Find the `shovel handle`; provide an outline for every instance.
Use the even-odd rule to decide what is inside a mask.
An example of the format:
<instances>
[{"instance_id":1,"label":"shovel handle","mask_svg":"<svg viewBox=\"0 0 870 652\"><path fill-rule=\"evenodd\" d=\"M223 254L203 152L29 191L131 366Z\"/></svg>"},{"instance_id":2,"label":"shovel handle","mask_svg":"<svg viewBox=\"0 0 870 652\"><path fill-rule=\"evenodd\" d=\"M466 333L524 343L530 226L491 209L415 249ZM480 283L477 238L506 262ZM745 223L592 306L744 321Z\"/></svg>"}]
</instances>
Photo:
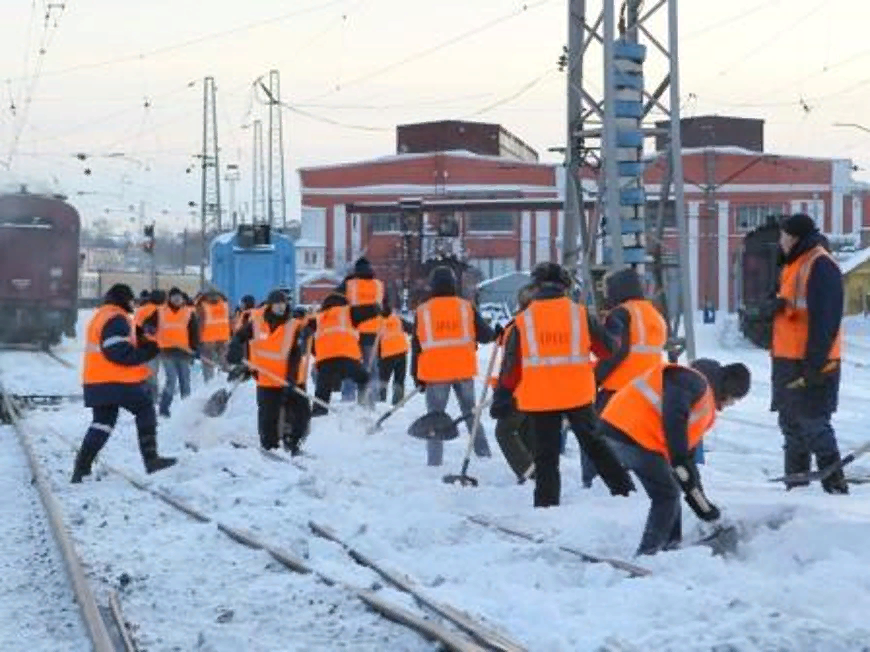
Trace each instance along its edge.
<instances>
[{"instance_id":1,"label":"shovel handle","mask_svg":"<svg viewBox=\"0 0 870 652\"><path fill-rule=\"evenodd\" d=\"M265 369L259 367L246 360L244 362L245 366L254 371L265 376L278 383L285 388L290 388L298 394L310 400L316 404L330 411L334 411L334 408L327 403L314 396L311 396L295 385L288 382L277 375Z\"/></svg>"}]
</instances>

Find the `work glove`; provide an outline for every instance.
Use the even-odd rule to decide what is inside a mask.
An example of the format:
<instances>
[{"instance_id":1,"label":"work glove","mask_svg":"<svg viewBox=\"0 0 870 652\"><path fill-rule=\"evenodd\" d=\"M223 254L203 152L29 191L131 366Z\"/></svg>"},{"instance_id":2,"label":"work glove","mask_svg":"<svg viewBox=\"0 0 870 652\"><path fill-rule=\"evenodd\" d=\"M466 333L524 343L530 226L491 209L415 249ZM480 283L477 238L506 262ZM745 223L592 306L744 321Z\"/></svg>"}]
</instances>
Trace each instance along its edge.
<instances>
[{"instance_id":1,"label":"work glove","mask_svg":"<svg viewBox=\"0 0 870 652\"><path fill-rule=\"evenodd\" d=\"M507 417L517 410L516 403L513 394L507 389L503 387L498 387L494 390L493 399L490 409L490 416L494 419L499 420Z\"/></svg>"},{"instance_id":2,"label":"work glove","mask_svg":"<svg viewBox=\"0 0 870 652\"><path fill-rule=\"evenodd\" d=\"M718 520L721 515L720 511L714 504L709 501L704 493L697 468L694 462L688 458L681 458L673 461L672 465L675 477L684 493L685 500L689 506L700 519L706 522L712 522Z\"/></svg>"},{"instance_id":3,"label":"work glove","mask_svg":"<svg viewBox=\"0 0 870 652\"><path fill-rule=\"evenodd\" d=\"M772 319L780 312L786 309L788 302L784 297L774 297L763 302L759 308L759 316L765 319Z\"/></svg>"},{"instance_id":4,"label":"work glove","mask_svg":"<svg viewBox=\"0 0 870 652\"><path fill-rule=\"evenodd\" d=\"M242 382L246 381L252 377L252 373L243 365L238 365L231 368L226 379L230 382L234 382L240 379Z\"/></svg>"}]
</instances>

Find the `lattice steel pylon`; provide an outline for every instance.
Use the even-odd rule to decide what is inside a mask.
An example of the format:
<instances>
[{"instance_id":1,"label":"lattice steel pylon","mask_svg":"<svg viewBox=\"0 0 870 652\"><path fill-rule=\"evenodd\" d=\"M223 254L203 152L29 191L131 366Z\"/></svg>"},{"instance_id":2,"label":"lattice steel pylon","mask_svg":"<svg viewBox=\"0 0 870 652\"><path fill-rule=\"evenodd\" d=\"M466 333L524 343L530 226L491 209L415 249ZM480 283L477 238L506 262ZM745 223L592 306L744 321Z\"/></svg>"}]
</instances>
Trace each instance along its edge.
<instances>
[{"instance_id":1,"label":"lattice steel pylon","mask_svg":"<svg viewBox=\"0 0 870 652\"><path fill-rule=\"evenodd\" d=\"M200 272L200 288L205 289L205 269L208 263L208 246L210 238L221 231L221 215L219 149L216 113L216 85L213 77L205 77L203 88L203 133L201 163L201 249Z\"/></svg>"},{"instance_id":2,"label":"lattice steel pylon","mask_svg":"<svg viewBox=\"0 0 870 652\"><path fill-rule=\"evenodd\" d=\"M252 224L269 222L266 207L265 180L265 166L262 127L262 121L256 118L253 122L252 188L251 219Z\"/></svg>"},{"instance_id":3,"label":"lattice steel pylon","mask_svg":"<svg viewBox=\"0 0 870 652\"><path fill-rule=\"evenodd\" d=\"M286 231L286 205L282 109L280 91L280 73L276 70L270 70L269 77L269 137L268 160L268 221L271 226L280 224L282 231Z\"/></svg>"},{"instance_id":4,"label":"lattice steel pylon","mask_svg":"<svg viewBox=\"0 0 870 652\"><path fill-rule=\"evenodd\" d=\"M645 213L646 201L644 169L654 161L644 156L645 139L663 133L646 124L649 114L655 107L669 116L669 127L665 130L670 146L655 159L664 158L667 169L659 203L673 199L680 242L676 259L681 300L664 297L664 309L669 318L672 354L684 349L690 361L695 357L693 318L695 301L691 291L689 250L683 182L680 129L677 0L658 0L642 15L643 0L624 0L617 30L616 0L569 0L569 43L564 60L568 69L568 141L566 149L566 191L563 251L566 265L578 262L585 282L590 283L596 237L603 230L609 245L604 251L604 263L613 270L627 264L661 270L664 247L654 241L655 257L649 255L646 240L651 230ZM577 175L589 157L599 161L598 210L589 216L583 209L583 188ZM648 55L657 53L665 58L668 72L651 94L644 87L643 67ZM584 63L593 44L602 46L603 68L599 82L585 86ZM666 38L660 38L649 25L650 19L665 7L667 14L665 22ZM587 22L587 10L594 4L599 10L593 23ZM681 316L684 323L684 339L677 337ZM604 87L603 96L590 90ZM658 210L656 217L660 223L663 211ZM661 234L660 225L656 225L655 234ZM578 252L577 243L578 234L582 242ZM655 276L661 281L665 276L658 272Z\"/></svg>"}]
</instances>

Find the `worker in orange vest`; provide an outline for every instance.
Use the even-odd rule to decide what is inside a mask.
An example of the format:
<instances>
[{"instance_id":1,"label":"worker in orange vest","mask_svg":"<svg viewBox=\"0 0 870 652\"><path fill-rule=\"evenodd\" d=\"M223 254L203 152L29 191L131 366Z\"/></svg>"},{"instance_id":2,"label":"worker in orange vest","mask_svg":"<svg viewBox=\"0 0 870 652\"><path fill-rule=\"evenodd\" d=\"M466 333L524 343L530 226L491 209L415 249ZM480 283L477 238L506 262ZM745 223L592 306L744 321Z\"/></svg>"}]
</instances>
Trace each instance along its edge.
<instances>
[{"instance_id":1,"label":"worker in orange vest","mask_svg":"<svg viewBox=\"0 0 870 652\"><path fill-rule=\"evenodd\" d=\"M227 351L227 347L230 337L230 321L229 304L227 298L215 289L211 289L202 295L197 306L197 316L200 328L200 353L207 360L221 367ZM214 374L214 364L203 363L202 367L204 380L208 382Z\"/></svg>"},{"instance_id":2,"label":"worker in orange vest","mask_svg":"<svg viewBox=\"0 0 870 652\"><path fill-rule=\"evenodd\" d=\"M165 301L166 293L161 290L152 290L144 300L140 297L140 303L134 314L134 322L137 328L137 332L147 329L156 333L158 320L157 314L160 306ZM159 355L147 363L149 374L146 384L153 402L157 402L159 387Z\"/></svg>"},{"instance_id":3,"label":"worker in orange vest","mask_svg":"<svg viewBox=\"0 0 870 652\"><path fill-rule=\"evenodd\" d=\"M71 482L80 483L84 477L90 474L93 462L108 439L116 423L120 407L135 415L140 452L147 472L152 473L176 464L175 458L160 457L157 452L156 433L157 421L153 402L149 397L145 382L149 374L146 363L158 355L158 348L152 336L146 337L146 332L137 333L137 328L132 318L134 294L128 285L116 284L109 289L102 304L92 316L86 330L86 342L83 360L83 403L93 411L92 422L77 453Z\"/></svg>"},{"instance_id":4,"label":"worker in orange vest","mask_svg":"<svg viewBox=\"0 0 870 652\"><path fill-rule=\"evenodd\" d=\"M668 324L652 301L645 298L641 280L636 270L629 267L608 272L603 279L608 310L603 326L619 341L617 348L607 358L599 359L595 367L596 384L598 388L596 407L599 415L611 397L620 389L636 377L661 363L668 336ZM594 466L586 455L581 454L582 482L585 487L590 488L596 475Z\"/></svg>"},{"instance_id":5,"label":"worker in orange vest","mask_svg":"<svg viewBox=\"0 0 870 652\"><path fill-rule=\"evenodd\" d=\"M167 304L159 308L157 314L157 341L161 352L160 359L167 379L160 397L159 406L159 414L164 417L170 417L169 411L177 385L179 385L181 399L186 398L190 393L190 368L192 359L198 357L199 337L198 322L192 306L186 304L184 293L178 287L173 287L168 294Z\"/></svg>"},{"instance_id":6,"label":"worker in orange vest","mask_svg":"<svg viewBox=\"0 0 870 652\"><path fill-rule=\"evenodd\" d=\"M557 263L545 262L537 265L531 272L536 291L528 307L518 315L507 339L501 371L490 412L494 419L504 418L514 409L529 414L535 438L535 474L534 507L546 507L559 505L561 482L559 464L562 418L567 418L582 450L589 455L612 495L627 495L634 488L630 478L597 430L597 419L594 406L596 387L590 355L593 339L610 351L615 346L612 338L595 319L588 315L585 307L568 298L572 277Z\"/></svg>"},{"instance_id":7,"label":"worker in orange vest","mask_svg":"<svg viewBox=\"0 0 870 652\"><path fill-rule=\"evenodd\" d=\"M412 347L411 373L417 387L425 392L427 412L445 412L452 387L463 414L470 414L475 408L474 378L477 374L476 343L488 343L494 340L496 334L468 300L457 296L457 283L452 268L438 265L432 272L429 284L431 296L416 309ZM443 458L443 442L439 440L427 440L427 463L431 466L441 465ZM474 453L479 457L490 457L491 453L483 428L479 425L473 441ZM470 417L465 421L470 434L473 427Z\"/></svg>"},{"instance_id":8,"label":"worker in orange vest","mask_svg":"<svg viewBox=\"0 0 870 652\"><path fill-rule=\"evenodd\" d=\"M361 348L363 365L374 381L369 389L373 391L377 389L378 369L378 356L372 352L381 324L381 313L383 309L389 307L383 282L375 278L375 273L369 260L363 256L355 261L353 272L340 283L336 290L345 296L350 307L352 320L360 335L359 340ZM347 378L342 385L342 400L353 400L355 393L355 383ZM368 398L369 403L376 400L377 394ZM366 400L364 396L357 396L362 403Z\"/></svg>"},{"instance_id":9,"label":"worker in orange vest","mask_svg":"<svg viewBox=\"0 0 870 652\"><path fill-rule=\"evenodd\" d=\"M517 481L524 481L534 462L534 435L531 429L529 416L512 408L507 415L497 419L495 430L495 438L508 464L517 477ZM518 314L526 309L534 296L535 285L529 284L521 287L517 294ZM507 324L497 338L497 345L504 348L511 331L515 326L515 316ZM498 385L498 374L490 379L490 385L495 389Z\"/></svg>"},{"instance_id":10,"label":"worker in orange vest","mask_svg":"<svg viewBox=\"0 0 870 652\"><path fill-rule=\"evenodd\" d=\"M707 522L715 522L720 516L719 509L706 498L694 459L694 451L715 421L716 413L745 396L750 388L750 374L745 365L739 363L722 366L713 359L697 359L689 367L661 362L627 384L612 397L601 415L601 431L623 464L637 475L651 502L644 532L636 554L650 554L679 546L682 535L680 493L684 494L686 501L699 518Z\"/></svg>"},{"instance_id":11,"label":"worker in orange vest","mask_svg":"<svg viewBox=\"0 0 870 652\"><path fill-rule=\"evenodd\" d=\"M772 356L772 411L778 411L779 426L784 436L784 468L787 475L810 471L811 457L815 455L817 467L821 469L840 461L840 454L831 419L837 408L840 379L844 293L842 272L828 250L825 238L818 230L812 218L804 214L794 214L781 223L779 243L783 264L779 279L777 295L768 311L773 320ZM841 469L822 481L824 491L831 494L849 494L849 488ZM787 490L807 482L786 483Z\"/></svg>"},{"instance_id":12,"label":"worker in orange vest","mask_svg":"<svg viewBox=\"0 0 870 652\"><path fill-rule=\"evenodd\" d=\"M328 403L332 392L340 390L342 383L348 379L357 385L359 391L363 392L370 379L370 375L362 363L362 350L360 344L360 335L355 327L350 307L346 298L338 292L333 292L324 299L319 310L313 317L309 317L300 340L306 342L308 337L313 337L313 350L316 367L315 397L321 401ZM314 404L312 411L312 417L325 415L328 411L322 405Z\"/></svg>"},{"instance_id":13,"label":"worker in orange vest","mask_svg":"<svg viewBox=\"0 0 870 652\"><path fill-rule=\"evenodd\" d=\"M409 344L407 335L413 333L413 324L403 319L387 305L382 311L383 323L383 331L379 347L379 386L379 401L386 401L387 395L387 387L392 376L393 381L392 404L396 405L404 398L405 390L405 380L407 372L407 354L409 350Z\"/></svg>"},{"instance_id":14,"label":"worker in orange vest","mask_svg":"<svg viewBox=\"0 0 870 652\"><path fill-rule=\"evenodd\" d=\"M268 296L262 312L254 314L246 325L232 337L228 348L227 359L230 364L242 364L246 344L248 345L250 364L256 368L253 373L257 380L258 429L261 447L266 450L279 448L279 439L283 441L284 447L294 455L299 454L299 444L307 430L310 414L309 400L294 391L293 386L304 388L307 375L307 368L298 343L302 321L292 318L286 295L279 290L273 290ZM279 422L282 409L292 414L291 429L286 433L279 433Z\"/></svg>"}]
</instances>

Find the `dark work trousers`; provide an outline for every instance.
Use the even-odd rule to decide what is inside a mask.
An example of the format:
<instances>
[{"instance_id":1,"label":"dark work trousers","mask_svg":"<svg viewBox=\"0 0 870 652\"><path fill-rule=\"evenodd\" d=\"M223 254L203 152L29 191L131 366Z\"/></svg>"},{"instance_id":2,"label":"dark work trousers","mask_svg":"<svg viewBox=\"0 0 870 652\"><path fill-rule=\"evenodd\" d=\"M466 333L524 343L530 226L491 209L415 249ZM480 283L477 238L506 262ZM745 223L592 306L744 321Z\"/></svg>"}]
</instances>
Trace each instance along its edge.
<instances>
[{"instance_id":1,"label":"dark work trousers","mask_svg":"<svg viewBox=\"0 0 870 652\"><path fill-rule=\"evenodd\" d=\"M157 457L156 430L156 417L154 405L143 385L143 390L141 394L141 400L131 400L120 404L108 405L101 405L92 407L92 422L83 440L82 449L88 451L91 461L96 456L107 441L116 423L121 407L133 414L135 418L139 445L142 458L146 462Z\"/></svg>"},{"instance_id":2,"label":"dark work trousers","mask_svg":"<svg viewBox=\"0 0 870 652\"><path fill-rule=\"evenodd\" d=\"M407 371L407 357L405 353L400 354L380 359L379 368L379 377L380 381L379 394L379 400L385 402L387 399L387 387L392 376L393 381L392 404L394 405L401 401L404 396L404 388Z\"/></svg>"},{"instance_id":3,"label":"dark work trousers","mask_svg":"<svg viewBox=\"0 0 870 652\"><path fill-rule=\"evenodd\" d=\"M587 454L581 448L581 466L582 482L584 487L590 488L597 474L597 469ZM602 389L598 391L596 399L596 412L600 415L609 401L616 392Z\"/></svg>"},{"instance_id":4,"label":"dark work trousers","mask_svg":"<svg viewBox=\"0 0 870 652\"><path fill-rule=\"evenodd\" d=\"M670 464L663 456L634 445L608 438L609 445L624 466L638 477L651 501L645 527L636 555L652 555L662 550L678 546L681 540L681 490L673 474Z\"/></svg>"},{"instance_id":5,"label":"dark work trousers","mask_svg":"<svg viewBox=\"0 0 870 652\"><path fill-rule=\"evenodd\" d=\"M369 375L360 362L351 358L331 358L317 363L317 373L315 391L315 397L328 404L332 392L340 390L345 382L353 382L361 393L369 379ZM321 416L327 413L326 408L316 404L312 407L312 417Z\"/></svg>"},{"instance_id":6,"label":"dark work trousers","mask_svg":"<svg viewBox=\"0 0 870 652\"><path fill-rule=\"evenodd\" d=\"M534 461L534 435L531 428L529 416L514 410L511 414L497 421L495 431L495 438L508 464L519 480L523 479Z\"/></svg>"},{"instance_id":7,"label":"dark work trousers","mask_svg":"<svg viewBox=\"0 0 870 652\"><path fill-rule=\"evenodd\" d=\"M215 373L216 369L222 369L225 365L225 359L227 348L227 342L203 342L200 347L202 371L205 382L209 382Z\"/></svg>"},{"instance_id":8,"label":"dark work trousers","mask_svg":"<svg viewBox=\"0 0 870 652\"><path fill-rule=\"evenodd\" d=\"M266 450L277 449L279 445L279 423L280 411L283 405L284 389L280 387L276 388L258 386L256 394L258 413L258 430L261 447Z\"/></svg>"},{"instance_id":9,"label":"dark work trousers","mask_svg":"<svg viewBox=\"0 0 870 652\"><path fill-rule=\"evenodd\" d=\"M455 393L462 415L473 413L475 406L475 391L473 378L454 382L427 384L425 390L427 412L445 412L449 399L451 387ZM443 457L444 441L430 438L427 442L427 465L432 466L442 465ZM478 457L490 457L491 455L483 426L479 422L473 443L473 450ZM463 420L470 434L473 427L473 415Z\"/></svg>"},{"instance_id":10,"label":"dark work trousers","mask_svg":"<svg viewBox=\"0 0 870 652\"><path fill-rule=\"evenodd\" d=\"M284 432L280 433L284 446L295 455L299 453L299 448L307 436L310 428L311 408L309 399L298 393L294 392L286 396L284 403ZM298 386L300 390L304 392L304 386Z\"/></svg>"},{"instance_id":11,"label":"dark work trousers","mask_svg":"<svg viewBox=\"0 0 870 652\"><path fill-rule=\"evenodd\" d=\"M778 415L778 423L784 437L784 468L786 474L809 471L811 466L811 457L815 456L818 469L822 469L831 464L840 460L840 454L830 415L812 417L797 415L780 408ZM838 471L822 482L824 490L830 493L844 493L845 479L842 471ZM787 488L809 484L805 482L788 484Z\"/></svg>"}]
</instances>

